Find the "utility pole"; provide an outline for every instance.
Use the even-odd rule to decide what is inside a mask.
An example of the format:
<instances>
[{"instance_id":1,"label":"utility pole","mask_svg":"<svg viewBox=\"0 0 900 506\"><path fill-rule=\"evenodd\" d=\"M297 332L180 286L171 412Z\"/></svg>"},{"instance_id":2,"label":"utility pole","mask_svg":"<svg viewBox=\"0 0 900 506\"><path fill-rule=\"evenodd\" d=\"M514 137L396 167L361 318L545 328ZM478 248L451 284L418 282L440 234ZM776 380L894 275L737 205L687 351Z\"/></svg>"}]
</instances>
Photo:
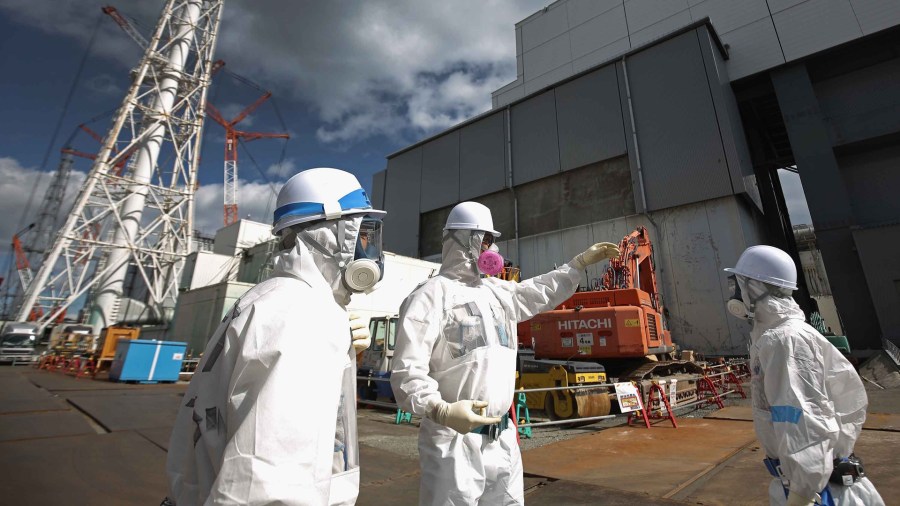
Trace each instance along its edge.
<instances>
[{"instance_id":1,"label":"utility pole","mask_svg":"<svg viewBox=\"0 0 900 506\"><path fill-rule=\"evenodd\" d=\"M39 325L43 328L96 285L90 320L96 331L117 322L124 281L129 265L134 265L148 288L147 308L154 319L168 321L173 313L178 280L192 241L193 204L207 96L223 0L167 0L140 64L132 72L133 80L72 209L26 294L17 319L24 320L37 305L44 309ZM132 159L124 173L116 173L115 167L131 155Z\"/></svg>"}]
</instances>

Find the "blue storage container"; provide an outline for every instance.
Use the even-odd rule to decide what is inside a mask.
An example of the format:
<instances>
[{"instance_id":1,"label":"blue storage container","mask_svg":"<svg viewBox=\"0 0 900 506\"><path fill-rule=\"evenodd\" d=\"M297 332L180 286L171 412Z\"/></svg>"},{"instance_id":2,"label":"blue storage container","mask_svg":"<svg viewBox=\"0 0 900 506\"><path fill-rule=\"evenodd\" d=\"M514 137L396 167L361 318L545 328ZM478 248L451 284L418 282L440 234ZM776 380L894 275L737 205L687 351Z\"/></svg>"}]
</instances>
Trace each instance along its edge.
<instances>
[{"instance_id":1,"label":"blue storage container","mask_svg":"<svg viewBox=\"0 0 900 506\"><path fill-rule=\"evenodd\" d=\"M133 381L149 383L177 381L180 373L186 347L186 343L151 340L131 340L122 338L118 340L115 357L111 366L109 377L112 381Z\"/></svg>"}]
</instances>

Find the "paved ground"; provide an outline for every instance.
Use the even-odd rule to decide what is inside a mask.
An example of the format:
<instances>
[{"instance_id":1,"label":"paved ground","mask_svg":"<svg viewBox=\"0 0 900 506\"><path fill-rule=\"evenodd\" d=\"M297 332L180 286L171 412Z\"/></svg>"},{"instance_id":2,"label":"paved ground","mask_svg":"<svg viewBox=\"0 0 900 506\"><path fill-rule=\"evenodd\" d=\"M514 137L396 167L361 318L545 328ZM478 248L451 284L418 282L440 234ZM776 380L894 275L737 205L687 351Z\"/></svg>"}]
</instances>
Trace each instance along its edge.
<instances>
[{"instance_id":1,"label":"paved ground","mask_svg":"<svg viewBox=\"0 0 900 506\"><path fill-rule=\"evenodd\" d=\"M103 505L158 504L165 492L164 461L173 418L186 385L127 385L81 379L23 367L0 367L0 492L4 504L82 504ZM679 420L679 430L661 423L652 428L609 427L617 422L576 429L542 429L522 444L526 476L526 501L531 505L569 505L764 504L768 476L760 462L762 456L753 437L745 402L737 400L716 415L705 409ZM383 411L360 410L361 489L358 505L415 505L418 495L417 425L394 423L394 415ZM896 465L895 449L900 442L899 390L870 392L870 412L869 421L856 449L864 457L870 477L885 496L894 497L900 490L900 475L892 472ZM706 414L725 419L698 418Z\"/></svg>"}]
</instances>

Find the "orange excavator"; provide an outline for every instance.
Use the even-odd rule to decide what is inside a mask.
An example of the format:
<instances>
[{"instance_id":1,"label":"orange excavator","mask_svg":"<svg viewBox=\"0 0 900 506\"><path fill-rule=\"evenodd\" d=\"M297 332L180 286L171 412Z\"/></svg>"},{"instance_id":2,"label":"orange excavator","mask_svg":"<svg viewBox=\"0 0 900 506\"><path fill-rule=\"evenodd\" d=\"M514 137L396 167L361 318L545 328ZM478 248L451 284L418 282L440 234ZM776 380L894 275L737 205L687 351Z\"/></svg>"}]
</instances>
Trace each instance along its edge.
<instances>
[{"instance_id":1,"label":"orange excavator","mask_svg":"<svg viewBox=\"0 0 900 506\"><path fill-rule=\"evenodd\" d=\"M635 381L647 393L652 382L676 384L677 396L669 402L692 402L696 397L696 385L687 379L702 370L693 363L672 360L675 347L666 324L665 311L660 298L656 277L652 243L646 228L640 227L620 241L620 257L612 259L598 289L578 292L555 309L540 314L518 326L518 335L520 350L517 388L563 387L576 385L605 384L616 381ZM544 409L553 420L606 415L611 412L615 398L612 387L599 386L595 388L530 393L526 395L529 409Z\"/></svg>"}]
</instances>

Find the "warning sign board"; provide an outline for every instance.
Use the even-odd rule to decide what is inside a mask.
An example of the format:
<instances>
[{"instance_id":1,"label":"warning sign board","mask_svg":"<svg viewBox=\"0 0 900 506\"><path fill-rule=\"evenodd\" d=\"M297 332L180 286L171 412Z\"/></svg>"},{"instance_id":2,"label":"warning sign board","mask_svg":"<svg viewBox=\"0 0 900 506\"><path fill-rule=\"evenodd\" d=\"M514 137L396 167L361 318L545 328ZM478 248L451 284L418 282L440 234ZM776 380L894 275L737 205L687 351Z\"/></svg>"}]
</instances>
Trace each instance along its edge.
<instances>
[{"instance_id":1,"label":"warning sign board","mask_svg":"<svg viewBox=\"0 0 900 506\"><path fill-rule=\"evenodd\" d=\"M615 383L615 391L622 413L627 413L641 410L642 406L638 391L635 385L629 382L622 383Z\"/></svg>"}]
</instances>

